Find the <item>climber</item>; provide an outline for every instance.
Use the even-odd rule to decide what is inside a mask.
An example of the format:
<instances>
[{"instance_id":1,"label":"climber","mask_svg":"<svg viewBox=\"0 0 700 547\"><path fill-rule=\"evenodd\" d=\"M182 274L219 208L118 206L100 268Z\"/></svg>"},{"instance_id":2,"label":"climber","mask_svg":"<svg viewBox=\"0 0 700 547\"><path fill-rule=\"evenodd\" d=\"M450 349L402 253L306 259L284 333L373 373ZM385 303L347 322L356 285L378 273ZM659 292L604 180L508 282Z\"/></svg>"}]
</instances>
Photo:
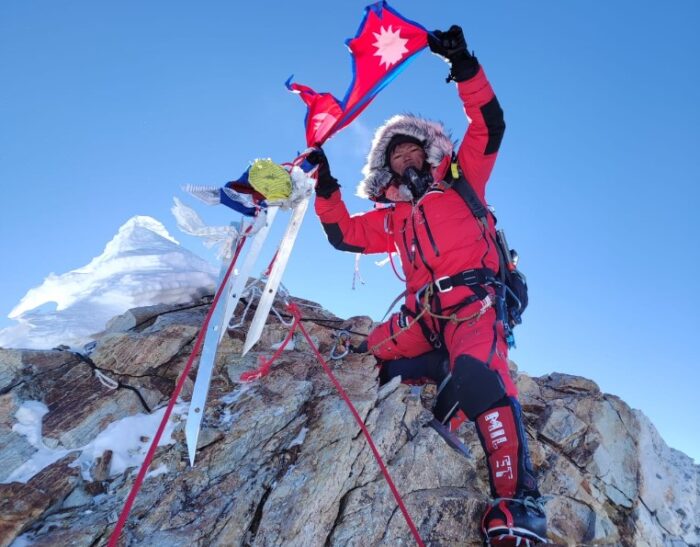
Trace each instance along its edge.
<instances>
[{"instance_id":1,"label":"climber","mask_svg":"<svg viewBox=\"0 0 700 547\"><path fill-rule=\"evenodd\" d=\"M315 208L330 243L339 250L366 254L398 251L406 281L406 296L401 311L371 331L367 340L368 350L379 360L383 382L399 374L409 381L433 381L439 386L434 415L453 431L467 418L475 423L486 457L493 499L482 519L482 531L490 545L535 544L546 540L546 518L528 452L516 386L509 376L503 318L498 315L495 302L499 256L496 248L495 219L490 214L487 221L478 220L457 188L458 181L469 184L481 202L485 204L485 190L505 129L502 110L476 57L468 51L462 29L454 24L448 31L429 33L430 50L447 61L451 69L447 82L454 81L471 123L455 157L451 140L441 124L410 115L395 115L376 131L357 194L384 206L350 217L323 150L317 147L307 159L318 168Z\"/></svg>"}]
</instances>

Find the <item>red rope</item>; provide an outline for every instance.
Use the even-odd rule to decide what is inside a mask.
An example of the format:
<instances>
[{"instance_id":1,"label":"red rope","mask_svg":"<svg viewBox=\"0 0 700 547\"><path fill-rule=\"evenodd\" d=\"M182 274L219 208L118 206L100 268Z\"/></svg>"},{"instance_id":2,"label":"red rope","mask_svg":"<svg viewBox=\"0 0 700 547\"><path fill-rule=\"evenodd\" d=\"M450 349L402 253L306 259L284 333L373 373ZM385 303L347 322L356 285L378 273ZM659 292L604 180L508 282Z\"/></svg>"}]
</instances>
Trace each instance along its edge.
<instances>
[{"instance_id":1,"label":"red rope","mask_svg":"<svg viewBox=\"0 0 700 547\"><path fill-rule=\"evenodd\" d=\"M385 224L385 231L387 235L387 245L390 250L388 251L388 255L391 266L396 276L401 282L405 282L407 278L403 278L399 273L394 263L393 258L393 253L391 250L392 246L396 249L396 244L392 240L391 236L393 233L393 216L391 211L386 217ZM398 249L396 252L398 253Z\"/></svg>"},{"instance_id":2,"label":"red rope","mask_svg":"<svg viewBox=\"0 0 700 547\"><path fill-rule=\"evenodd\" d=\"M397 269L394 263L392 253L393 252L389 251L389 258L391 266L394 272L397 277L401 282L405 282L407 280L404 278L402 278Z\"/></svg>"},{"instance_id":3,"label":"red rope","mask_svg":"<svg viewBox=\"0 0 700 547\"><path fill-rule=\"evenodd\" d=\"M410 529L417 543L421 547L425 547L417 529L390 475L374 442L361 417L357 411L346 393L334 375L327 363L323 358L301 322L301 313L299 309L295 304L291 303L289 307L297 322L300 329L315 354L317 359L348 406L356 421L364 434L378 464Z\"/></svg>"},{"instance_id":4,"label":"red rope","mask_svg":"<svg viewBox=\"0 0 700 547\"><path fill-rule=\"evenodd\" d=\"M301 322L302 317L299 308L293 303L288 306L295 319L286 338L271 358L257 369L241 375L241 381L249 382L268 374L271 366L291 340L296 327L298 326L327 374L347 405L366 438L371 449L418 546L425 547L417 529L390 475L374 442L361 417L321 354ZM235 264L244 242L245 236L239 243L231 263L218 289L201 329L190 357L181 374L159 427L117 522L109 540L108 547L116 547L119 538L155 453L158 444L196 356L200 350L211 317Z\"/></svg>"},{"instance_id":5,"label":"red rope","mask_svg":"<svg viewBox=\"0 0 700 547\"><path fill-rule=\"evenodd\" d=\"M195 359L201 348L212 315L231 274L246 238L245 233L237 245L234 256L218 289L203 323L190 356L179 378L174 391L171 396L163 418L148 450L147 454L129 494L127 500L109 540L108 547L115 547L128 518L131 509L155 454L156 449L170 417L177 399L182 390Z\"/></svg>"},{"instance_id":6,"label":"red rope","mask_svg":"<svg viewBox=\"0 0 700 547\"><path fill-rule=\"evenodd\" d=\"M266 362L261 358L261 366L257 369L242 373L239 381L247 383L258 379L268 374L273 363L280 355L290 341L296 328L299 323L299 319L296 316L287 336L283 342L272 357Z\"/></svg>"},{"instance_id":7,"label":"red rope","mask_svg":"<svg viewBox=\"0 0 700 547\"><path fill-rule=\"evenodd\" d=\"M276 260L277 256L279 252L279 247L276 251L263 275L267 278L270 274Z\"/></svg>"}]
</instances>

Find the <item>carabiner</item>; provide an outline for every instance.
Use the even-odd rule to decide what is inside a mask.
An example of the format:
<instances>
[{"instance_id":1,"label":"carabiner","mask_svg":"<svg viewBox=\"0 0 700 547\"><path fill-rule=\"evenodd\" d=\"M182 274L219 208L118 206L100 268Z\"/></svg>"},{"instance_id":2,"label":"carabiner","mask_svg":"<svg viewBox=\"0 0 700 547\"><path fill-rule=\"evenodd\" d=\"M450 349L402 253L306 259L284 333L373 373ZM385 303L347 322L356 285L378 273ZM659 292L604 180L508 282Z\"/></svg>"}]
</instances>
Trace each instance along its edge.
<instances>
[{"instance_id":1,"label":"carabiner","mask_svg":"<svg viewBox=\"0 0 700 547\"><path fill-rule=\"evenodd\" d=\"M348 355L350 351L350 333L346 330L341 330L335 335L336 341L331 349L330 354L330 359L335 360L339 360Z\"/></svg>"}]
</instances>

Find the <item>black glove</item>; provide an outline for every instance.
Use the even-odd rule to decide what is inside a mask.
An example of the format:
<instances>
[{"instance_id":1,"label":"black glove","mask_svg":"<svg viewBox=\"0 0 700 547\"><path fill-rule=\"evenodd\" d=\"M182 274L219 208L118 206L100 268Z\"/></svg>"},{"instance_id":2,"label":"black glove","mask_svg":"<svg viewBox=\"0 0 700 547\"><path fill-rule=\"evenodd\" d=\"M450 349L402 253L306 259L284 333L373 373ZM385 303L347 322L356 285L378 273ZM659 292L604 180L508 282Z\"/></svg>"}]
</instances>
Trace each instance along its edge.
<instances>
[{"instance_id":1,"label":"black glove","mask_svg":"<svg viewBox=\"0 0 700 547\"><path fill-rule=\"evenodd\" d=\"M454 81L458 82L467 80L476 75L479 69L479 64L477 58L468 52L465 38L461 27L453 24L448 31L442 31L436 30L428 34L428 44L431 51L436 54L444 58L451 66L451 70L447 81Z\"/></svg>"},{"instance_id":2,"label":"black glove","mask_svg":"<svg viewBox=\"0 0 700 547\"><path fill-rule=\"evenodd\" d=\"M318 147L306 156L306 160L313 165L318 166L317 177L317 182L315 188L316 193L319 197L328 198L340 187L336 179L331 175L328 160L322 148Z\"/></svg>"}]
</instances>

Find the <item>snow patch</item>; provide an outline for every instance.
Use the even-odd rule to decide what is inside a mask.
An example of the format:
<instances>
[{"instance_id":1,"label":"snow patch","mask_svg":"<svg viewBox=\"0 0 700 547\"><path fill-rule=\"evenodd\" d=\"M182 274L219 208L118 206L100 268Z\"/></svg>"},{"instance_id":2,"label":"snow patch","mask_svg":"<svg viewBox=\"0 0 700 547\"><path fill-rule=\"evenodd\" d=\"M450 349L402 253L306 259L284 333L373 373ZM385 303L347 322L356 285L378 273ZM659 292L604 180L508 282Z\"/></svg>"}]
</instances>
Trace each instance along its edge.
<instances>
[{"instance_id":1,"label":"snow patch","mask_svg":"<svg viewBox=\"0 0 700 547\"><path fill-rule=\"evenodd\" d=\"M12 430L19 434L24 435L32 446L39 448L44 444L41 442L42 436L42 422L43 416L49 412L48 408L43 402L37 401L25 401L14 415L18 422L13 426Z\"/></svg>"},{"instance_id":2,"label":"snow patch","mask_svg":"<svg viewBox=\"0 0 700 547\"><path fill-rule=\"evenodd\" d=\"M309 430L305 427L303 427L297 436L291 442L289 446L290 448L294 446L298 446L302 445Z\"/></svg>"},{"instance_id":3,"label":"snow patch","mask_svg":"<svg viewBox=\"0 0 700 547\"><path fill-rule=\"evenodd\" d=\"M227 405L222 414L219 420L219 425L226 427L231 425L239 414L239 412L233 412L228 406L234 405L242 396L252 388L252 385L247 383L243 383L238 385L237 389L221 397L220 402Z\"/></svg>"},{"instance_id":4,"label":"snow patch","mask_svg":"<svg viewBox=\"0 0 700 547\"><path fill-rule=\"evenodd\" d=\"M13 542L11 543L10 547L30 547L34 543L31 536L31 532L27 532L15 538Z\"/></svg>"},{"instance_id":5,"label":"snow patch","mask_svg":"<svg viewBox=\"0 0 700 547\"><path fill-rule=\"evenodd\" d=\"M295 342L293 338L289 343L285 346L283 351L290 351L295 349ZM280 348L284 342L284 341L270 345L271 349L276 350Z\"/></svg>"},{"instance_id":6,"label":"snow patch","mask_svg":"<svg viewBox=\"0 0 700 547\"><path fill-rule=\"evenodd\" d=\"M145 479L155 477L160 475L165 474L169 471L168 466L164 464L162 464L155 468L154 470L150 471L145 475Z\"/></svg>"},{"instance_id":7,"label":"snow patch","mask_svg":"<svg viewBox=\"0 0 700 547\"><path fill-rule=\"evenodd\" d=\"M25 401L15 414L17 421L12 430L23 435L37 450L32 457L19 467L3 481L4 483L17 482L25 483L42 470L70 453L80 452L80 456L71 466L80 468L83 479L91 481L90 470L97 458L102 456L106 450L112 450L112 457L109 473L110 477L117 476L130 467L139 467L143 462L151 441L164 415L166 408L160 409L151 414L139 414L126 417L112 423L87 445L76 449L50 449L43 443L41 431L41 419L48 411L47 406L38 401ZM173 414L167 424L158 446L163 446L173 444L172 434L188 404L180 403L174 407ZM161 466L151 472L151 476L167 472L167 468L161 471Z\"/></svg>"},{"instance_id":8,"label":"snow patch","mask_svg":"<svg viewBox=\"0 0 700 547\"><path fill-rule=\"evenodd\" d=\"M240 399L240 397L250 389L251 389L252 385L248 383L243 383L238 385L237 389L221 397L220 401L225 404L230 405L234 403Z\"/></svg>"},{"instance_id":9,"label":"snow patch","mask_svg":"<svg viewBox=\"0 0 700 547\"><path fill-rule=\"evenodd\" d=\"M238 413L232 413L230 409L226 408L222 414L219 420L219 425L226 427L230 426L233 422Z\"/></svg>"},{"instance_id":10,"label":"snow patch","mask_svg":"<svg viewBox=\"0 0 700 547\"><path fill-rule=\"evenodd\" d=\"M15 413L17 423L13 425L12 430L24 436L31 445L37 449L30 459L16 469L2 483L19 482L25 483L31 478L42 470L69 454L72 451L65 449L50 449L43 443L42 434L42 417L49 412L47 405L39 401L25 401Z\"/></svg>"},{"instance_id":11,"label":"snow patch","mask_svg":"<svg viewBox=\"0 0 700 547\"><path fill-rule=\"evenodd\" d=\"M112 423L91 442L81 449L81 457L72 465L79 466L84 479L91 481L89 471L96 458L100 457L107 450L113 451L109 475L111 477L121 474L128 468L140 466L143 462L153 437L165 413L166 408L164 407L151 414L138 414L126 417ZM164 446L173 444L172 433L180 420L180 416L185 413L189 405L181 402L175 406L171 417L166 426L158 446Z\"/></svg>"}]
</instances>

